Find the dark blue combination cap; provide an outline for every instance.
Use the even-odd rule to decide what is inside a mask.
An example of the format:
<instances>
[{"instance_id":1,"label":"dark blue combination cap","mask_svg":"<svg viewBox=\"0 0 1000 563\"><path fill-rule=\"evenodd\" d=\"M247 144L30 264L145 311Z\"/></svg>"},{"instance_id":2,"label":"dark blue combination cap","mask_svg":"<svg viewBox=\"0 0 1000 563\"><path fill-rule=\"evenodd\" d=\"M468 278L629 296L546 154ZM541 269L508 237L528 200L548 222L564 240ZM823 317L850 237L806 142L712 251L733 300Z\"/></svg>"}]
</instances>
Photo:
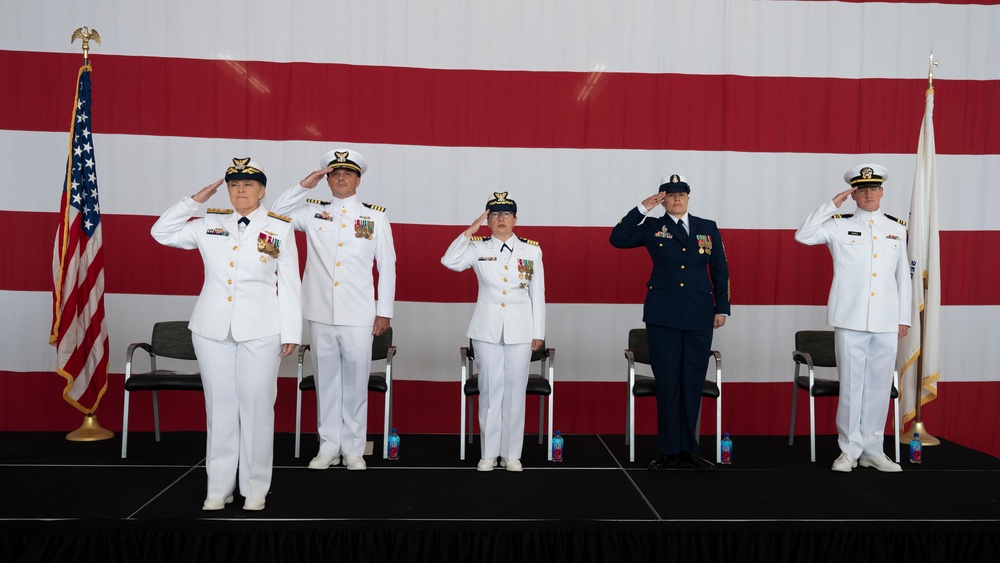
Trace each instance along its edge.
<instances>
[{"instance_id":1,"label":"dark blue combination cap","mask_svg":"<svg viewBox=\"0 0 1000 563\"><path fill-rule=\"evenodd\" d=\"M677 193L681 192L686 193L690 193L690 188L684 177L676 174L674 174L663 178L662 177L658 192Z\"/></svg>"},{"instance_id":2,"label":"dark blue combination cap","mask_svg":"<svg viewBox=\"0 0 1000 563\"><path fill-rule=\"evenodd\" d=\"M233 165L228 168L225 175L225 181L245 179L255 180L266 186L267 180L266 175L258 163L252 161L250 157L244 158L233 158Z\"/></svg>"},{"instance_id":3,"label":"dark blue combination cap","mask_svg":"<svg viewBox=\"0 0 1000 563\"><path fill-rule=\"evenodd\" d=\"M486 204L486 210L490 212L511 211L516 217L517 211L517 205L515 201L507 197L508 192L494 192L494 198L489 200Z\"/></svg>"}]
</instances>

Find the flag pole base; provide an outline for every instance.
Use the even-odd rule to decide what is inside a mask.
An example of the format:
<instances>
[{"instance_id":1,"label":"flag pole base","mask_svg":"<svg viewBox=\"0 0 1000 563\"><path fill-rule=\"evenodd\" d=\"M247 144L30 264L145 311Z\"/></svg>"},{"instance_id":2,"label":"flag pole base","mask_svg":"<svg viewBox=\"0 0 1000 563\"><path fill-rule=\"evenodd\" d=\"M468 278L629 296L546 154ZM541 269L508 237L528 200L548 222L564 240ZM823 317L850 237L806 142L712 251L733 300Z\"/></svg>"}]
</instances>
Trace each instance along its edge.
<instances>
[{"instance_id":1,"label":"flag pole base","mask_svg":"<svg viewBox=\"0 0 1000 563\"><path fill-rule=\"evenodd\" d=\"M940 440L927 432L922 421L917 421L912 423L908 431L900 434L900 443L908 444L914 433L919 433L922 446L936 446L941 444Z\"/></svg>"},{"instance_id":2,"label":"flag pole base","mask_svg":"<svg viewBox=\"0 0 1000 563\"><path fill-rule=\"evenodd\" d=\"M81 441L83 442L105 440L115 437L115 433L101 427L96 417L92 412L85 415L82 426L71 433L67 434L66 439L72 441Z\"/></svg>"}]
</instances>

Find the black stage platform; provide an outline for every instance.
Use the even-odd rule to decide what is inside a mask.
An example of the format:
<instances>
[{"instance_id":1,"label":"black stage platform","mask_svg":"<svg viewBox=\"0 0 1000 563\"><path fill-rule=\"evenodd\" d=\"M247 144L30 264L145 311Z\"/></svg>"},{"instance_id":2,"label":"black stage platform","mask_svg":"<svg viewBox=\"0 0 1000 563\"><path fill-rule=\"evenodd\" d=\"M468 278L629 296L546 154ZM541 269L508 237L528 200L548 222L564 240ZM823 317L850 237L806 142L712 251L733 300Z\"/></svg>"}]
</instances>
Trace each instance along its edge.
<instances>
[{"instance_id":1,"label":"black stage platform","mask_svg":"<svg viewBox=\"0 0 1000 563\"><path fill-rule=\"evenodd\" d=\"M809 463L808 436L798 436L793 447L782 437L735 437L734 464L713 472L673 471L654 473L644 468L655 449L655 437L637 436L637 463L630 463L622 435L567 435L565 463L548 463L536 436L526 436L523 473L477 473L478 442L468 447L466 462L460 461L457 435L402 435L401 460L383 461L378 454L366 457L368 471L352 473L341 467L311 472L304 467L316 450L315 435L304 435L302 459L294 459L292 434L276 435L274 479L264 512L243 512L241 498L218 513L199 510L205 494L204 433L174 432L155 443L151 434L130 434L128 460L120 460L120 439L89 443L70 442L55 433L0 433L0 561L675 561L1000 561L1000 460L946 441L926 451L923 465L903 464L903 474L884 474L860 467L845 475L828 469L838 452L834 435L818 438L816 463ZM713 459L714 436L704 436L704 454Z\"/></svg>"}]
</instances>

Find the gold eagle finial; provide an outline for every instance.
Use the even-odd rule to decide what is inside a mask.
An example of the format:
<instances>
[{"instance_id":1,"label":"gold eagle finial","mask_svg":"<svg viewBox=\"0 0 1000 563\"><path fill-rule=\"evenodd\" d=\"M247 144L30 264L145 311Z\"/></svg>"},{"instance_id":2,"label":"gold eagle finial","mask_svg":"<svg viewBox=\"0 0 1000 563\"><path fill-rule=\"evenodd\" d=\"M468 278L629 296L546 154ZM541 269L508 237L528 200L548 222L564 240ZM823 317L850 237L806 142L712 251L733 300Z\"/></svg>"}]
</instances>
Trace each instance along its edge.
<instances>
[{"instance_id":1,"label":"gold eagle finial","mask_svg":"<svg viewBox=\"0 0 1000 563\"><path fill-rule=\"evenodd\" d=\"M85 26L75 30L71 37L71 45L78 38L82 40L82 46L85 64L89 64L89 52L90 46L89 44L91 40L95 41L97 45L101 45L101 39L97 29L91 30Z\"/></svg>"}]
</instances>

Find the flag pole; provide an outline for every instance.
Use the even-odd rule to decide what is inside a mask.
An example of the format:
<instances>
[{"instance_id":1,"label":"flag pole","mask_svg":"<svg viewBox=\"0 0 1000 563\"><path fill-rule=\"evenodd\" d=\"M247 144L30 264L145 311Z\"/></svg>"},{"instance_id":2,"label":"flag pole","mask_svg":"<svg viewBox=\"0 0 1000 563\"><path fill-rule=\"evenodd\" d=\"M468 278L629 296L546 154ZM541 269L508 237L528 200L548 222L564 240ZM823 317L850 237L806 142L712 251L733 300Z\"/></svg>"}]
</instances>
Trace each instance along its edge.
<instances>
[{"instance_id":1,"label":"flag pole","mask_svg":"<svg viewBox=\"0 0 1000 563\"><path fill-rule=\"evenodd\" d=\"M96 441L109 439L115 436L114 432L101 427L93 410L86 412L81 426L76 430L67 434L66 439L70 441ZM84 61L84 66L90 66L89 57L90 41L93 40L100 46L100 36L96 30L90 30L85 26L74 31L71 37L71 45L79 37L82 41L82 45Z\"/></svg>"},{"instance_id":2,"label":"flag pole","mask_svg":"<svg viewBox=\"0 0 1000 563\"><path fill-rule=\"evenodd\" d=\"M909 431L900 435L900 442L909 442L908 437L918 432L923 446L933 446L940 445L940 440L928 432L921 416L922 406L924 350L926 350L924 343L927 333L927 322L925 310L921 310L919 315L921 330L921 339L920 346L921 352L918 356L917 361L915 382L915 409L914 418ZM931 50L928 60L928 84L927 95L933 95L933 73L934 67L939 65L939 61L934 59L933 50ZM925 276L922 283L923 297L922 302L927 304L928 280Z\"/></svg>"}]
</instances>

